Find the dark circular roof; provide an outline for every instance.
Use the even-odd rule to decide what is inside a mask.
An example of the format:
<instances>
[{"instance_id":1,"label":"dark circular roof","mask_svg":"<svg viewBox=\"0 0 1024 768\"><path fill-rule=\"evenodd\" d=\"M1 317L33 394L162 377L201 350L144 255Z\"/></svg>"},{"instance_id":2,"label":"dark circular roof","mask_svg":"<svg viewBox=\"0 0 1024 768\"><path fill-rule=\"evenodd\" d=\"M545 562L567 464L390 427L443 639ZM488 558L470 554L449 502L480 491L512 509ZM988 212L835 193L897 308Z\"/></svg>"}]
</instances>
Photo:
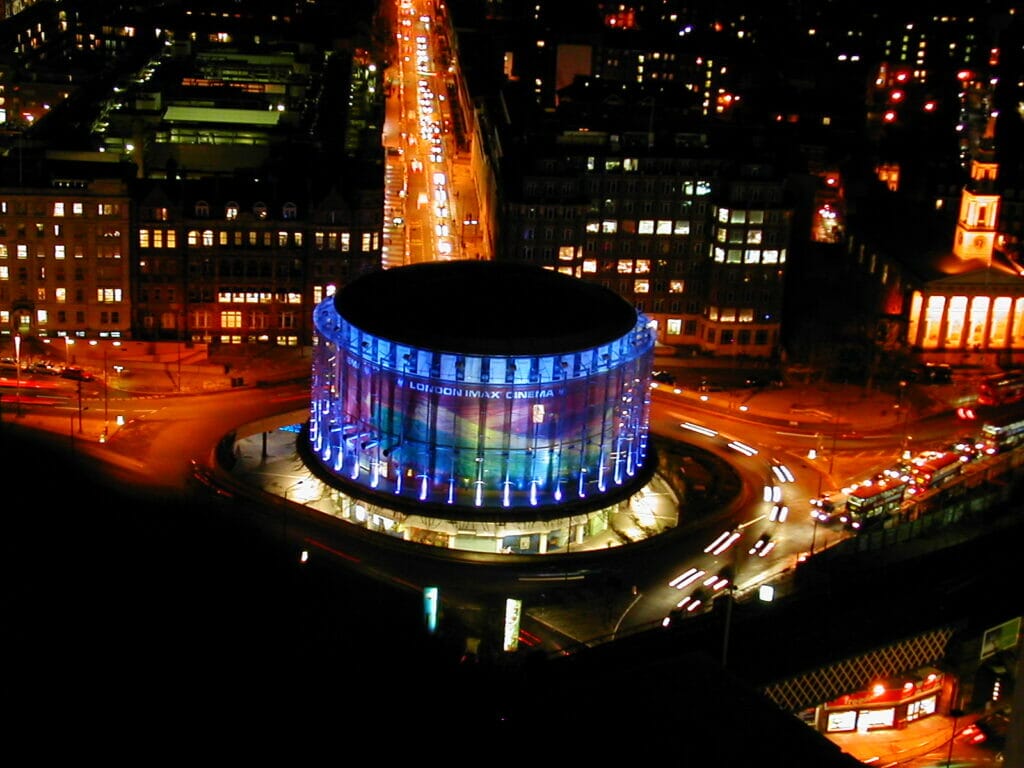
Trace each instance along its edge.
<instances>
[{"instance_id":1,"label":"dark circular roof","mask_svg":"<svg viewBox=\"0 0 1024 768\"><path fill-rule=\"evenodd\" d=\"M423 263L374 272L361 276L335 294L335 307L342 318L365 332L415 347L467 354L510 355L540 355L575 351L613 341L627 334L637 323L637 313L630 304L606 288L543 268L511 263L469 260Z\"/></svg>"}]
</instances>

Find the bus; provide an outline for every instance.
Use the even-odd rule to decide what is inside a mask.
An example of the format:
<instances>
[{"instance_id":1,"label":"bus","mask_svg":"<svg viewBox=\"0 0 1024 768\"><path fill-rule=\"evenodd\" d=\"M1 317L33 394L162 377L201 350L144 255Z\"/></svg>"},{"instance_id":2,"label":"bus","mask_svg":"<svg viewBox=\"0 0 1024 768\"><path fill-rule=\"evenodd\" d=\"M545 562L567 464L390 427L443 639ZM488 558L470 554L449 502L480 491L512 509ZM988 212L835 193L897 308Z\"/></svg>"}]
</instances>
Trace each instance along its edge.
<instances>
[{"instance_id":1,"label":"bus","mask_svg":"<svg viewBox=\"0 0 1024 768\"><path fill-rule=\"evenodd\" d=\"M940 487L961 474L965 457L955 452L932 452L916 457L912 462L910 477L914 486L908 490L910 494L918 494L928 490Z\"/></svg>"},{"instance_id":2,"label":"bus","mask_svg":"<svg viewBox=\"0 0 1024 768\"><path fill-rule=\"evenodd\" d=\"M985 421L981 429L980 436L981 451L986 455L992 455L1015 448L1024 441L1024 411L1018 410L1014 414L999 418L993 417Z\"/></svg>"},{"instance_id":3,"label":"bus","mask_svg":"<svg viewBox=\"0 0 1024 768\"><path fill-rule=\"evenodd\" d=\"M0 406L17 404L22 405L47 406L66 404L70 399L68 392L60 387L57 382L28 379L22 380L0 377Z\"/></svg>"},{"instance_id":4,"label":"bus","mask_svg":"<svg viewBox=\"0 0 1024 768\"><path fill-rule=\"evenodd\" d=\"M896 479L885 479L865 482L848 492L845 508L846 512L845 526L850 529L857 530L882 524L890 518L898 515L910 485L907 481Z\"/></svg>"},{"instance_id":5,"label":"bus","mask_svg":"<svg viewBox=\"0 0 1024 768\"><path fill-rule=\"evenodd\" d=\"M1018 402L1024 399L1024 370L1012 370L986 377L978 384L977 403L984 405L1003 405Z\"/></svg>"}]
</instances>

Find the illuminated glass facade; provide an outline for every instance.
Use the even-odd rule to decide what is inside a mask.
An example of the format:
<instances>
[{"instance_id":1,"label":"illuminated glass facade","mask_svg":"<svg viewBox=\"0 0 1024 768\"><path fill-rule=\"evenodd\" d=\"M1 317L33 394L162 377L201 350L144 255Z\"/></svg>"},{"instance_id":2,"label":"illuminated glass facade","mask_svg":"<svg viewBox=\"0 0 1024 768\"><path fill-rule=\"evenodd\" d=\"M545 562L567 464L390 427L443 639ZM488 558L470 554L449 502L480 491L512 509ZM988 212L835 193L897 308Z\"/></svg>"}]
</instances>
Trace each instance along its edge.
<instances>
[{"instance_id":1,"label":"illuminated glass facade","mask_svg":"<svg viewBox=\"0 0 1024 768\"><path fill-rule=\"evenodd\" d=\"M576 293L581 281L544 270L454 262L400 268L372 278L370 289L381 289L379 311L405 304L415 322L411 328L382 323L403 338L383 335L363 309L374 304L361 281L316 307L314 321L317 336L314 353L309 438L313 454L333 474L370 492L459 510L556 509L566 503L596 502L635 483L648 454L649 385L655 335L646 318L626 304L610 307L601 304L622 301L613 294L601 295L596 305ZM555 325L546 335L544 315L521 318L512 308L519 290L529 290L540 279L540 297L564 295L563 305L540 304ZM474 290L481 270L494 271L512 303L487 295L465 296L460 307L443 300L448 275L455 295ZM466 322L479 333L446 332L445 322ZM556 349L561 343L588 338L594 343L574 349ZM419 315L413 305L422 299L435 311ZM571 317L569 330L557 326L559 318ZM421 273L441 280L420 281Z\"/></svg>"}]
</instances>

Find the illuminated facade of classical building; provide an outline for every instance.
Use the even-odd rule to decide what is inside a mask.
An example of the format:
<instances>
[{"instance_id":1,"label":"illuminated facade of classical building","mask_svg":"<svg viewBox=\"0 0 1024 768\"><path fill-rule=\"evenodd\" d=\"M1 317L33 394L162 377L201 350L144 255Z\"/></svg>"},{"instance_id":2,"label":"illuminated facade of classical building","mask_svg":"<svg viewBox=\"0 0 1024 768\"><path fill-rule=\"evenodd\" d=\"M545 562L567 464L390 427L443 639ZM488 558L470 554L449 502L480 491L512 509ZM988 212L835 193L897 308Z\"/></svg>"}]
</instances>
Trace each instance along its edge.
<instances>
[{"instance_id":1,"label":"illuminated facade of classical building","mask_svg":"<svg viewBox=\"0 0 1024 768\"><path fill-rule=\"evenodd\" d=\"M921 352L1008 352L1024 349L1024 282L1020 268L996 252L1000 237L997 229L1000 198L994 187L998 168L986 152L972 163L970 181L963 190L954 238L951 262L944 271L950 274L925 284L911 295L909 310L907 343L911 348Z\"/></svg>"},{"instance_id":2,"label":"illuminated facade of classical building","mask_svg":"<svg viewBox=\"0 0 1024 768\"><path fill-rule=\"evenodd\" d=\"M607 525L609 509L625 504L652 480L654 457L648 443L650 377L655 339L649 320L612 292L551 270L498 262L456 261L413 265L364 275L317 306L308 443L318 474L390 519L415 517L428 528L450 529L452 541L478 523L489 526L496 551L509 551L509 541L519 542L516 551L548 552L572 538L578 541Z\"/></svg>"}]
</instances>

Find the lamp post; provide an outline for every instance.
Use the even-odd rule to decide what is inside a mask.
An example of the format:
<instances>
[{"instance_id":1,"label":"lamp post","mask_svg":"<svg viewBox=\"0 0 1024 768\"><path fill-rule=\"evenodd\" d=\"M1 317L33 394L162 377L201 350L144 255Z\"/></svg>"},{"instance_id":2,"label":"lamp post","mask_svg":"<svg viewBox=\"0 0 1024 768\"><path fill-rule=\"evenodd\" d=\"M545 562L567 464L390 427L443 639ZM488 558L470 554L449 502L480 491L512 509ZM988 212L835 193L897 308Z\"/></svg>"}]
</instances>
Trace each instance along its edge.
<instances>
[{"instance_id":1,"label":"lamp post","mask_svg":"<svg viewBox=\"0 0 1024 768\"><path fill-rule=\"evenodd\" d=\"M65 344L65 365L70 365L72 361L71 354L71 347L74 345L75 341L73 338L65 336L64 338Z\"/></svg>"},{"instance_id":2,"label":"lamp post","mask_svg":"<svg viewBox=\"0 0 1024 768\"><path fill-rule=\"evenodd\" d=\"M950 740L946 763L946 768L950 768L952 760L954 743L957 731L957 727L958 719L966 713L962 710L957 708L950 709L950 715L952 718L952 732Z\"/></svg>"},{"instance_id":3,"label":"lamp post","mask_svg":"<svg viewBox=\"0 0 1024 768\"><path fill-rule=\"evenodd\" d=\"M21 338L20 334L15 334L14 342L15 348L16 382L16 409L15 413L16 417L21 417L21 403L20 399L21 377L20 351L21 345Z\"/></svg>"}]
</instances>

